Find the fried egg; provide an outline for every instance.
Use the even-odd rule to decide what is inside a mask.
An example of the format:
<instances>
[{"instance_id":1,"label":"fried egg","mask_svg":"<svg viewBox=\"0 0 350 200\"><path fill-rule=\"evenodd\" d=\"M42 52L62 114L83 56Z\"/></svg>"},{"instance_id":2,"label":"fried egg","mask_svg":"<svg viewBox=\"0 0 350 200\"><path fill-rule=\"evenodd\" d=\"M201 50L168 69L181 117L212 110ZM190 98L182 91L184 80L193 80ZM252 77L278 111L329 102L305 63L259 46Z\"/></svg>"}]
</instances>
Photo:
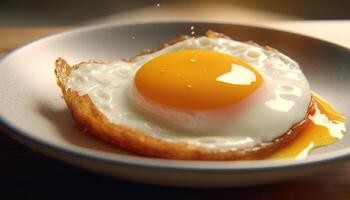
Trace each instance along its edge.
<instances>
[{"instance_id":1,"label":"fried egg","mask_svg":"<svg viewBox=\"0 0 350 200\"><path fill-rule=\"evenodd\" d=\"M262 143L271 141L288 132L292 126L302 121L307 114L311 99L311 91L308 83L298 64L290 58L274 49L261 47L252 43L245 43L225 38L204 37L189 38L155 52L146 55L138 56L128 61L120 61L108 63L82 63L79 68L72 71L67 80L66 87L79 92L80 95L88 95L99 111L112 123L126 126L154 137L169 142L181 142L199 146L213 151L223 151L250 148Z\"/></svg>"}]
</instances>

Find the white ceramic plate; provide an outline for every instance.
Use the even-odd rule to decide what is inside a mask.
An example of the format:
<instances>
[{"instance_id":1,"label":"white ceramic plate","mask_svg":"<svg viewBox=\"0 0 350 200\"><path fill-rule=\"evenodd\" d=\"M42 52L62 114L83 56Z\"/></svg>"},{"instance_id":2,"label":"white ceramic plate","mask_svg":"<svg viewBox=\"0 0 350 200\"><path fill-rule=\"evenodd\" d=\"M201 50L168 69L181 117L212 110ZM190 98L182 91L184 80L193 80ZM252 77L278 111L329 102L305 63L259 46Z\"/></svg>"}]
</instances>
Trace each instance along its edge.
<instances>
[{"instance_id":1,"label":"white ceramic plate","mask_svg":"<svg viewBox=\"0 0 350 200\"><path fill-rule=\"evenodd\" d=\"M184 161L147 158L129 154L82 133L75 125L63 101L54 76L54 60L60 56L66 58L70 64L91 59L114 60L129 57L138 53L141 49L155 47L170 39L182 34L190 34L190 26L195 26L195 31L199 35L210 29L224 33L238 40L252 40L260 44L275 47L298 61L309 80L313 90L329 100L348 117L350 117L349 99L350 71L349 50L326 42L295 34L262 28L228 24L193 22L166 22L161 23L147 23L123 25L113 24L106 24L80 28L41 39L16 50L1 59L0 66L0 114L1 126L10 136L40 152L75 165L105 174L125 179L155 184L200 187L200 186L215 187L264 184L317 172L331 167L339 161L349 157L350 153L350 139L348 135L338 143L318 150L304 160L212 162L202 161Z\"/></svg>"}]
</instances>

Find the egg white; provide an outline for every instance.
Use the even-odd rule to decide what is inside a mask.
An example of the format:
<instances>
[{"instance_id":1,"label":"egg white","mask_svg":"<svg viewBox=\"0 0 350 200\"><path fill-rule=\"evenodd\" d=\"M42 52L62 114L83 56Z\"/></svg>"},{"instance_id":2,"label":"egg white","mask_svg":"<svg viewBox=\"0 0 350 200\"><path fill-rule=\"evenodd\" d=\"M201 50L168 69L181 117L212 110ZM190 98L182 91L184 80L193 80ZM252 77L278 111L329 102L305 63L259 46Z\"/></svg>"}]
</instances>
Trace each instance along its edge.
<instances>
[{"instance_id":1,"label":"egg white","mask_svg":"<svg viewBox=\"0 0 350 200\"><path fill-rule=\"evenodd\" d=\"M136 130L142 131L146 134L171 142L186 142L191 144L200 145L206 148L217 150L237 149L251 147L260 143L271 141L285 133L296 123L300 122L307 112L311 97L311 93L308 82L296 62L276 50L263 48L256 45L222 38L199 37L185 40L148 55L138 56L129 62L121 61L103 64L91 63L83 64L77 69L72 71L68 78L66 87L78 91L80 95L88 94L96 106L108 119L112 123L127 126ZM146 101L133 89L133 78L137 70L146 62L160 55L170 52L190 49L203 49L226 53L243 60L257 70L263 76L264 82L260 88L243 101L233 107L222 110L202 111L190 111L184 112L159 106Z\"/></svg>"}]
</instances>

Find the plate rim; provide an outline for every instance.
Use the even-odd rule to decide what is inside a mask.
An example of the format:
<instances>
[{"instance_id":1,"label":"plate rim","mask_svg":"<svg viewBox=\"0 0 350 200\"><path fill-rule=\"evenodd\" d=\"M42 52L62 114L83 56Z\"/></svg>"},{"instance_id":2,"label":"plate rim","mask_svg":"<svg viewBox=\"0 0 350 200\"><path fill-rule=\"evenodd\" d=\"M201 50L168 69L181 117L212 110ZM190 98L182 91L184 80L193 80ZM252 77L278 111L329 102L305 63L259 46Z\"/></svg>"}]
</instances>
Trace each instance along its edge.
<instances>
[{"instance_id":1,"label":"plate rim","mask_svg":"<svg viewBox=\"0 0 350 200\"><path fill-rule=\"evenodd\" d=\"M113 153L94 152L93 150L83 150L72 147L67 148L57 144L48 142L41 139L19 129L14 126L0 113L0 130L17 141L43 154L63 160L51 152L57 152L85 159L94 160L114 165L124 165L136 167L172 170L207 171L233 172L252 171L259 171L277 169L288 169L319 165L333 162L350 158L350 147L332 152L325 153L321 155L315 155L306 159L296 161L288 159L284 160L234 161L232 164L232 161L215 161L175 160L156 158L143 157L131 155L108 155ZM112 22L96 24L74 28L69 30L49 35L32 41L18 47L0 58L0 66L5 61L15 55L19 51L24 49L32 45L39 44L41 42L72 34L79 34L79 32L92 31L98 29L102 29L110 27L134 26L141 25L155 25L171 23L175 24L179 23L194 24L215 24L241 26L248 28L258 29L278 32L286 34L290 34L310 39L327 45L346 50L350 53L350 49L346 47L327 41L317 38L297 33L257 25L234 23L206 20L192 20L185 19L181 20L178 19L174 20L156 20L146 21L124 22ZM38 150L42 148L49 149L49 151ZM255 161L254 165L250 164Z\"/></svg>"}]
</instances>

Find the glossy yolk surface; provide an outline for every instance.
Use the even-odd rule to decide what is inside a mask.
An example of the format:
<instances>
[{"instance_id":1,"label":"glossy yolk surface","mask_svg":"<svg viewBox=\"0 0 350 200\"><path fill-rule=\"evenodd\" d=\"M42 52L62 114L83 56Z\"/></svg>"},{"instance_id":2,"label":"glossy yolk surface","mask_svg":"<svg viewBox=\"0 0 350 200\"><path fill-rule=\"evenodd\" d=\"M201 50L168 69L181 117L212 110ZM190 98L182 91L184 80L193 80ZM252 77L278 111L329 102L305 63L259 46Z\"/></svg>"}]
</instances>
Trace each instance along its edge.
<instances>
[{"instance_id":1,"label":"glossy yolk surface","mask_svg":"<svg viewBox=\"0 0 350 200\"><path fill-rule=\"evenodd\" d=\"M139 94L146 99L161 105L182 109L199 110L205 110L222 108L228 106L233 105L253 93L263 82L262 76L252 67L239 59L227 54L205 50L184 50L169 53L156 57L143 65L135 75L134 83Z\"/></svg>"},{"instance_id":2,"label":"glossy yolk surface","mask_svg":"<svg viewBox=\"0 0 350 200\"><path fill-rule=\"evenodd\" d=\"M269 159L289 158L302 159L304 158L315 148L331 144L341 139L345 131L345 118L342 114L337 111L327 102L323 99L317 95L313 93L313 96L315 100L316 112L309 117L310 121L302 131L297 137L297 138L290 143L286 146L271 155Z\"/></svg>"}]
</instances>

